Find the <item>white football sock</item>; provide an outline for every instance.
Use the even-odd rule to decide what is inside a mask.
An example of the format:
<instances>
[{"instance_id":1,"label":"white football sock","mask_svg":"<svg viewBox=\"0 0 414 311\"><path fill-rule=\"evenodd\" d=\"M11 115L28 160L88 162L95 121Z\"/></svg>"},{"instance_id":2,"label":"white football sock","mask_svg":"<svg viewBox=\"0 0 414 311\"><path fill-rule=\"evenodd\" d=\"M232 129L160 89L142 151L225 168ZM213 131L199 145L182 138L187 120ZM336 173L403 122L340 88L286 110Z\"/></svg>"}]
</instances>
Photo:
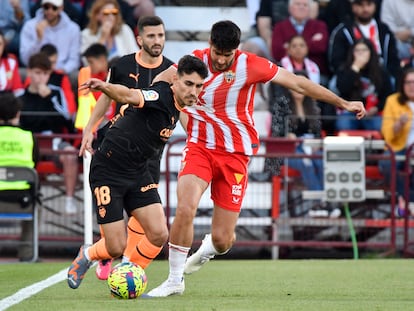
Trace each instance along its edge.
<instances>
[{"instance_id":1,"label":"white football sock","mask_svg":"<svg viewBox=\"0 0 414 311\"><path fill-rule=\"evenodd\" d=\"M210 233L204 240L203 238L203 242L200 247L198 251L199 253L200 251L201 256L205 257L212 258L216 255L221 255L225 254L230 250L227 250L221 253L217 251L213 244L212 237L212 236Z\"/></svg>"},{"instance_id":2,"label":"white football sock","mask_svg":"<svg viewBox=\"0 0 414 311\"><path fill-rule=\"evenodd\" d=\"M181 282L183 277L185 264L187 257L190 248L172 244L173 243L169 243L169 275L168 279L173 282L177 283Z\"/></svg>"}]
</instances>

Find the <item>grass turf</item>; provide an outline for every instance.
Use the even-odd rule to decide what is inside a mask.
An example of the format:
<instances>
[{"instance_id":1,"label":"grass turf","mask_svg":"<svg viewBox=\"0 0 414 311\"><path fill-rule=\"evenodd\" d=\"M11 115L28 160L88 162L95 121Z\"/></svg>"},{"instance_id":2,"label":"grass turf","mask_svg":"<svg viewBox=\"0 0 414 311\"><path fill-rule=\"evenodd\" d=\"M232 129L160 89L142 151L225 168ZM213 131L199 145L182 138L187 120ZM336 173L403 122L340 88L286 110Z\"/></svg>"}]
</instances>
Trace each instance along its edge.
<instances>
[{"instance_id":1,"label":"grass turf","mask_svg":"<svg viewBox=\"0 0 414 311\"><path fill-rule=\"evenodd\" d=\"M338 310L366 311L373 310L414 310L414 261L407 259L365 259L358 260L214 260L195 274L186 277L186 290L184 295L165 298L151 299L121 300L111 297L105 281L100 281L95 277L94 268L88 272L81 286L76 290L69 289L65 280L12 307L7 310L54 310L143 310L176 310L207 310L211 311L232 310L281 310L285 311ZM2 299L13 294L21 288L42 280L67 267L69 263L8 264L0 264L0 311ZM149 281L147 291L164 281L168 272L168 263L164 261L156 261L146 270Z\"/></svg>"}]
</instances>

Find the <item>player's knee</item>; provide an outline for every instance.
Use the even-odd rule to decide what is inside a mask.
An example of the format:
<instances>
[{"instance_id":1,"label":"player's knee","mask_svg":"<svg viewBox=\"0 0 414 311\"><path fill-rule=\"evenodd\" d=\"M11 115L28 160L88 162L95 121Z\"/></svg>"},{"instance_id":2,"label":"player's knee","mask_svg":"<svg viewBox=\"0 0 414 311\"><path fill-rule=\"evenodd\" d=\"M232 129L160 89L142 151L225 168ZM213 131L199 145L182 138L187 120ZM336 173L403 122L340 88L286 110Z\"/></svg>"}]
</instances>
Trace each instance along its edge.
<instances>
[{"instance_id":1,"label":"player's knee","mask_svg":"<svg viewBox=\"0 0 414 311\"><path fill-rule=\"evenodd\" d=\"M176 211L176 218L180 219L180 221L185 222L192 223L195 216L195 213L197 209L197 206L192 206L191 204L188 204L184 205L178 205Z\"/></svg>"},{"instance_id":2,"label":"player's knee","mask_svg":"<svg viewBox=\"0 0 414 311\"><path fill-rule=\"evenodd\" d=\"M215 249L220 253L225 253L231 248L235 241L236 237L235 233L226 236L225 234L215 235L212 236L212 241Z\"/></svg>"},{"instance_id":3,"label":"player's knee","mask_svg":"<svg viewBox=\"0 0 414 311\"><path fill-rule=\"evenodd\" d=\"M114 258L118 258L118 257L122 256L123 253L126 246L126 244L124 243L118 243L120 244L112 245L107 246L107 250L110 256Z\"/></svg>"},{"instance_id":4,"label":"player's knee","mask_svg":"<svg viewBox=\"0 0 414 311\"><path fill-rule=\"evenodd\" d=\"M164 226L157 227L157 230L155 231L146 232L147 237L148 239L151 243L152 244L159 247L163 245L167 242L169 234L167 226L166 225Z\"/></svg>"}]
</instances>

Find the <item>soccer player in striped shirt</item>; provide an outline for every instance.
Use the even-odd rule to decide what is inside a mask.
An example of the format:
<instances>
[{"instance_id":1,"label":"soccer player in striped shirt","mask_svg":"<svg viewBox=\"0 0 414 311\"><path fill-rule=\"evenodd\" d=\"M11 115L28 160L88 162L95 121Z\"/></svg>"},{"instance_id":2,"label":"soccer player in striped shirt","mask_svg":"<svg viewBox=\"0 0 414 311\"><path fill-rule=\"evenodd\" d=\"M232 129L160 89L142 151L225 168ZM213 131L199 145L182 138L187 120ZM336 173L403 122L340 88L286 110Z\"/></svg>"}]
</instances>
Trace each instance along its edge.
<instances>
[{"instance_id":1,"label":"soccer player in striped shirt","mask_svg":"<svg viewBox=\"0 0 414 311\"><path fill-rule=\"evenodd\" d=\"M186 107L188 119L183 121L187 126L187 144L184 150L177 188L177 204L176 215L170 230L169 249L169 263L170 269L168 279L148 293L148 297L164 297L176 294L182 294L185 289L183 273L191 274L215 256L227 253L236 239L235 230L247 184L247 169L249 157L257 153L259 145L258 135L252 118L255 89L257 84L269 82L276 83L315 99L330 103L338 107L354 113L359 120L366 115L362 102L344 100L325 88L304 77L297 76L280 67L268 60L249 53L238 50L241 33L239 27L230 21L219 21L212 26L210 37L210 45L208 49L194 51L193 54L206 62L210 74L204 82L204 88L199 97L199 102L193 107ZM193 239L193 220L201 197L211 183L211 197L214 203L214 209L212 218L211 233L206 235L199 249L191 256L187 258Z\"/></svg>"}]
</instances>

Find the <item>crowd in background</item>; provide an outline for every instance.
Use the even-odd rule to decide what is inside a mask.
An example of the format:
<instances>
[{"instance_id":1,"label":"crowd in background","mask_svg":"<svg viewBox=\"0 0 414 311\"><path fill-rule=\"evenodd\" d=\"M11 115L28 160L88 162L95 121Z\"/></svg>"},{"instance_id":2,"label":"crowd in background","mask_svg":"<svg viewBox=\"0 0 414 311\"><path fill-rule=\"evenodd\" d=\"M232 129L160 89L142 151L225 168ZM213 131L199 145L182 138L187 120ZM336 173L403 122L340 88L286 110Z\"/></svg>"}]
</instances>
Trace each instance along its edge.
<instances>
[{"instance_id":1,"label":"crowd in background","mask_svg":"<svg viewBox=\"0 0 414 311\"><path fill-rule=\"evenodd\" d=\"M382 133L384 138L396 152L403 152L414 140L414 126L412 122L412 112L414 108L413 82L410 76L402 73L414 65L414 0L261 0L245 1L251 15L252 34L240 45L242 50L253 52L265 57L290 71L301 74L327 87L347 100L362 100L367 110L367 119L357 121L346 112L332 109L331 105L313 102L312 110L302 110L295 95L279 89L261 89L261 98L265 99L264 109L269 109L275 123L284 114L295 116L293 123L286 128L287 133L281 133L278 126L272 125L272 135L317 136L335 133L339 130L354 129L375 130ZM65 129L43 128L39 132L76 132L75 122L78 100L76 89L79 70L91 64L87 58L95 54L97 44L106 48L105 67L120 56L138 51L136 24L141 15L155 15L155 2L151 0L0 0L0 91L11 91L25 99L34 94L48 100L65 121ZM66 211L71 213L75 212L71 198L73 194L70 186ZM316 124L306 118L309 113L321 116L321 122ZM49 59L43 64L42 58L33 59L39 52L47 54ZM28 70L28 78L20 76L22 67ZM68 146L59 141L55 148L64 148ZM396 91L405 95L395 101ZM397 109L390 106L402 105L405 109ZM403 115L397 118L393 115L396 111ZM51 75L43 72L51 69ZM285 110L281 113L281 101ZM396 136L400 142L394 142Z\"/></svg>"}]
</instances>

